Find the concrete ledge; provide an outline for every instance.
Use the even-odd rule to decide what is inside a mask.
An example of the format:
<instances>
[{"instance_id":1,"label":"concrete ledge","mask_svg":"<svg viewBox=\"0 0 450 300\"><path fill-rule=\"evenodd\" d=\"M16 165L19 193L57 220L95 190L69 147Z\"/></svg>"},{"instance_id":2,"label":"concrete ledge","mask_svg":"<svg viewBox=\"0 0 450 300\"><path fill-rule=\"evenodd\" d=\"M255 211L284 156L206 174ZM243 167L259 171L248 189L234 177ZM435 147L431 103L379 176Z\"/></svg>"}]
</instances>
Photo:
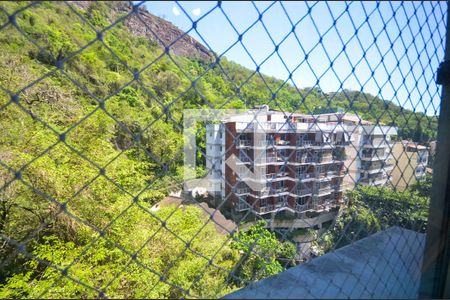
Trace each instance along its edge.
<instances>
[{"instance_id":1,"label":"concrete ledge","mask_svg":"<svg viewBox=\"0 0 450 300\"><path fill-rule=\"evenodd\" d=\"M425 239L425 235L398 227L392 227L384 231L379 232L345 247L341 248L274 276L262 280L224 297L224 299L245 299L294 298L375 298L382 299L389 298L416 299L418 295Z\"/></svg>"}]
</instances>

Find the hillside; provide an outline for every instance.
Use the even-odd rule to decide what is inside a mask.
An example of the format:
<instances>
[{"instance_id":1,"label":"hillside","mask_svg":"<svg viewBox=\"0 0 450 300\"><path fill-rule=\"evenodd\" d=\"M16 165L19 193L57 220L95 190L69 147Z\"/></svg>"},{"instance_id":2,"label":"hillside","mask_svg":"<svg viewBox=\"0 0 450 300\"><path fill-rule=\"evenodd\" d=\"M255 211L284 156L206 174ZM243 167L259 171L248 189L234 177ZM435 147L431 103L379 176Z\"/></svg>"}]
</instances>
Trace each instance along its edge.
<instances>
[{"instance_id":1,"label":"hillside","mask_svg":"<svg viewBox=\"0 0 450 300\"><path fill-rule=\"evenodd\" d=\"M51 298L96 297L102 295L99 290L114 298L161 297L181 298L188 289L192 295L209 298L222 295L240 286L229 274L239 260L245 260L240 247L233 244L227 237L216 235L213 224L202 225L207 221L198 209L191 207L182 212L170 206L153 214L148 210L172 189L180 188L182 175L182 109L187 108L214 107L219 108L243 108L265 103L275 108L293 111L309 112L328 106L347 109L369 120L379 120L388 124L395 115L398 127L421 128L425 141L433 136L437 121L405 110L369 95L348 91L325 95L316 89L297 90L289 85L282 86L281 80L257 74L222 57L219 64L211 64L213 54L189 36L185 36L172 47L169 58L162 47L182 32L168 22L141 10L141 17L124 17L129 6L120 2L78 2L0 2L0 24L9 24L0 30L0 149L0 234L22 244L22 253L8 243L1 243L0 254L4 259L0 268L0 295L4 298L39 298L42 292ZM266 277L284 269L276 259L279 245L269 238L272 251L266 251L271 258L269 267L262 272ZM66 277L59 279L62 273L96 288L80 291L80 285ZM239 268L247 279L260 271L246 270L245 263ZM412 131L401 131L403 137L413 136ZM115 26L97 33L115 21ZM215 259L208 262L199 253ZM48 267L49 260L60 269ZM186 242L195 251L186 251ZM258 259L253 267L264 265ZM21 32L11 24L14 20ZM40 264L30 257L38 257ZM140 26L141 18L147 24Z\"/></svg>"},{"instance_id":2,"label":"hillside","mask_svg":"<svg viewBox=\"0 0 450 300\"><path fill-rule=\"evenodd\" d=\"M180 55L196 59L211 60L213 56L203 45L188 35L184 35L184 32L166 20L151 14L142 7L140 7L138 13L131 15L124 20L124 24L131 34L135 36L140 36L145 37L162 47L170 46L172 53L176 55ZM128 14L133 9L129 2L115 2L113 3L105 3L109 9L104 15L109 24L113 23L120 16ZM93 2L89 1L70 1L79 8L85 10L89 10Z\"/></svg>"}]
</instances>

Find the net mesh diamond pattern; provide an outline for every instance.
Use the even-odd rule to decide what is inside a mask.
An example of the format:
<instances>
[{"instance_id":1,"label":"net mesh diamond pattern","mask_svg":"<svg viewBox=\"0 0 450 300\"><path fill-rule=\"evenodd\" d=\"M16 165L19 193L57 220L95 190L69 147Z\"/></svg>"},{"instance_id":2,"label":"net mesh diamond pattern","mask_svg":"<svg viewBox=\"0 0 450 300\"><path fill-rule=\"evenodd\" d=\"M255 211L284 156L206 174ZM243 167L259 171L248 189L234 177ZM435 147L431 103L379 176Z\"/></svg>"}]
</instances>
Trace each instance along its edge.
<instances>
[{"instance_id":1,"label":"net mesh diamond pattern","mask_svg":"<svg viewBox=\"0 0 450 300\"><path fill-rule=\"evenodd\" d=\"M239 6L230 2L207 2L194 9L188 2L112 2L62 1L58 2L4 2L0 4L0 248L0 293L3 297L56 298L218 298L273 275L311 263L324 272L331 266L318 263L320 258L395 226L417 234L417 240L389 241L384 248L393 247L393 255L415 252L426 231L441 92L434 75L444 56L447 7L444 2L245 2ZM328 297L327 289L335 289L347 298L374 295L372 290L382 286L388 290L388 280L405 283L392 269L382 274L368 260L364 267L370 275L363 292L334 281L328 287L312 292L321 282L308 282L309 297ZM232 109L237 111L212 120L200 119L190 128L185 128L186 111L223 111ZM184 172L186 131L195 138L194 176L187 179ZM154 12L165 6L180 23L182 30ZM407 298L410 287L402 283L391 295ZM186 181L208 178L209 184L186 188ZM419 266L422 262L412 254L406 264ZM259 181L253 176L262 165L265 170ZM236 157L235 170L226 162L229 157ZM260 189L250 185L262 181Z\"/></svg>"}]
</instances>

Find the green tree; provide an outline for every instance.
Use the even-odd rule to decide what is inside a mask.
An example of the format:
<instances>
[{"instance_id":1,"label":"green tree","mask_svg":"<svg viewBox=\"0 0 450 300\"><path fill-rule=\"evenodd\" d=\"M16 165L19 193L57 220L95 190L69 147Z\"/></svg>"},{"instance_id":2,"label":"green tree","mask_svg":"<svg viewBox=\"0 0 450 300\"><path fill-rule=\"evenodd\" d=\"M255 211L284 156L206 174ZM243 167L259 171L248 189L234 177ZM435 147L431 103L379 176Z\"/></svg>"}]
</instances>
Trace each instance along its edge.
<instances>
[{"instance_id":1,"label":"green tree","mask_svg":"<svg viewBox=\"0 0 450 300\"><path fill-rule=\"evenodd\" d=\"M393 226L399 226L404 228L421 232L425 232L427 225L429 198L420 193L414 188L404 191L394 191L388 188L369 187L359 187L355 190L347 192L349 207L343 209L336 220L334 225L326 233L319 237L318 242L319 247L325 252L335 248L339 248L386 228Z\"/></svg>"},{"instance_id":2,"label":"green tree","mask_svg":"<svg viewBox=\"0 0 450 300\"><path fill-rule=\"evenodd\" d=\"M285 269L284 265L291 263L294 258L296 251L295 245L287 241L281 242L277 239L275 233L265 229L266 221L259 221L246 231L240 231L235 236L236 239L231 243L231 248L239 251L242 255L240 263L234 275L239 278L239 285L248 281L256 281L261 279L281 272Z\"/></svg>"},{"instance_id":3,"label":"green tree","mask_svg":"<svg viewBox=\"0 0 450 300\"><path fill-rule=\"evenodd\" d=\"M421 196L430 198L431 197L432 185L432 176L428 174L427 173L424 180L419 180L413 183L410 188L411 191L416 192Z\"/></svg>"}]
</instances>

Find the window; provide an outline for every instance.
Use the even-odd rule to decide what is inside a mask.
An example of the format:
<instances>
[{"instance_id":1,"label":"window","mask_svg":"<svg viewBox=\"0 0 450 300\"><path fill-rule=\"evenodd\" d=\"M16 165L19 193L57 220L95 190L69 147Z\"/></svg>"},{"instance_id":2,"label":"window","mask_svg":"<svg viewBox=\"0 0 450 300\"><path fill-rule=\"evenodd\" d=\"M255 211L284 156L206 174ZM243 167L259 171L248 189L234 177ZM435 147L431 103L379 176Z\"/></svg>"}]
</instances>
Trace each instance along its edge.
<instances>
[{"instance_id":1,"label":"window","mask_svg":"<svg viewBox=\"0 0 450 300\"><path fill-rule=\"evenodd\" d=\"M321 173L323 173L325 170L323 165L317 165L316 168L316 172Z\"/></svg>"},{"instance_id":2,"label":"window","mask_svg":"<svg viewBox=\"0 0 450 300\"><path fill-rule=\"evenodd\" d=\"M308 200L308 197L300 197L299 199L298 197L297 204L302 205L306 204Z\"/></svg>"},{"instance_id":3,"label":"window","mask_svg":"<svg viewBox=\"0 0 450 300\"><path fill-rule=\"evenodd\" d=\"M298 174L306 173L307 167L308 166L299 166L295 169L298 169L296 170Z\"/></svg>"},{"instance_id":4,"label":"window","mask_svg":"<svg viewBox=\"0 0 450 300\"><path fill-rule=\"evenodd\" d=\"M265 199L260 199L260 207L266 207L267 205L267 198L263 198Z\"/></svg>"}]
</instances>

